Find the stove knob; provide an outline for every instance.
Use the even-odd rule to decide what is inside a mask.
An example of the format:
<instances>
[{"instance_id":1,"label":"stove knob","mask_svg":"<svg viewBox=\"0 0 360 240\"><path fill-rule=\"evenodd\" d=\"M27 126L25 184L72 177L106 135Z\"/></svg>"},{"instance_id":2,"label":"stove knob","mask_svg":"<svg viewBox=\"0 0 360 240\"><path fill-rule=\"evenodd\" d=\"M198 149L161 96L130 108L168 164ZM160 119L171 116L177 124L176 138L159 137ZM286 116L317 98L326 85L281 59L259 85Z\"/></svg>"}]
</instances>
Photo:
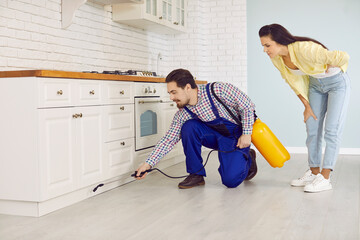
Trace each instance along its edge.
<instances>
[{"instance_id":1,"label":"stove knob","mask_svg":"<svg viewBox=\"0 0 360 240\"><path fill-rule=\"evenodd\" d=\"M143 93L146 93L144 94L148 93L148 88L144 87L143 89Z\"/></svg>"},{"instance_id":2,"label":"stove knob","mask_svg":"<svg viewBox=\"0 0 360 240\"><path fill-rule=\"evenodd\" d=\"M156 89L154 88L153 92L156 93Z\"/></svg>"}]
</instances>

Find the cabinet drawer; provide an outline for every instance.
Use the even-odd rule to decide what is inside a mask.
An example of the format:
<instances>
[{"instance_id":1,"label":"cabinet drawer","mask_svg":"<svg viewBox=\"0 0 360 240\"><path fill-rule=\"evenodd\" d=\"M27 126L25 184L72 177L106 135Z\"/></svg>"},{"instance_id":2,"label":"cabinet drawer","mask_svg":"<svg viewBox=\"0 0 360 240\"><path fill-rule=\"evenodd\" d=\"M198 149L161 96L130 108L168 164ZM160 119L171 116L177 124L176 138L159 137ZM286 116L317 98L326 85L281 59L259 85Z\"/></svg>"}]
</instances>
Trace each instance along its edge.
<instances>
[{"instance_id":1,"label":"cabinet drawer","mask_svg":"<svg viewBox=\"0 0 360 240\"><path fill-rule=\"evenodd\" d=\"M134 103L134 95L133 91L134 87L134 83L132 82L123 83L112 81L105 81L103 87L104 85L104 102L108 104L130 103Z\"/></svg>"},{"instance_id":2,"label":"cabinet drawer","mask_svg":"<svg viewBox=\"0 0 360 240\"><path fill-rule=\"evenodd\" d=\"M73 106L72 98L73 100L72 91L72 84L70 80L60 79L62 80L50 79L40 79L38 82L39 93L38 96L38 107L41 108L48 107Z\"/></svg>"},{"instance_id":3,"label":"cabinet drawer","mask_svg":"<svg viewBox=\"0 0 360 240\"><path fill-rule=\"evenodd\" d=\"M101 89L101 82L97 81L89 81L79 80L81 81L77 81L76 88L77 95L76 101L76 105L82 106L87 105L99 105L101 102L101 94L102 96Z\"/></svg>"},{"instance_id":4,"label":"cabinet drawer","mask_svg":"<svg viewBox=\"0 0 360 240\"><path fill-rule=\"evenodd\" d=\"M113 141L127 138L134 137L134 104L124 104L122 105L113 105L104 107L104 134L105 142L109 142Z\"/></svg>"},{"instance_id":5,"label":"cabinet drawer","mask_svg":"<svg viewBox=\"0 0 360 240\"><path fill-rule=\"evenodd\" d=\"M105 155L106 167L107 175L106 173L107 178L115 177L126 173L134 171L133 157L134 147L134 138L131 138L104 144L106 153Z\"/></svg>"}]
</instances>

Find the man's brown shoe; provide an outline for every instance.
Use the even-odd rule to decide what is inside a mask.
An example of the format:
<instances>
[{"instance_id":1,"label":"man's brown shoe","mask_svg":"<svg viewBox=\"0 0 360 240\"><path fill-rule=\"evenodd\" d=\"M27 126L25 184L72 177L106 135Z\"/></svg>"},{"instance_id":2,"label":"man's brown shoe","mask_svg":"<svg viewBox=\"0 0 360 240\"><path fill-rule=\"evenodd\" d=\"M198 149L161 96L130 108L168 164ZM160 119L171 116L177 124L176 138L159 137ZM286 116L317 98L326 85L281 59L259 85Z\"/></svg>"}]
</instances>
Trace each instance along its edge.
<instances>
[{"instance_id":1,"label":"man's brown shoe","mask_svg":"<svg viewBox=\"0 0 360 240\"><path fill-rule=\"evenodd\" d=\"M190 174L186 179L178 184L178 187L181 189L186 189L191 188L197 186L203 185L205 184L204 177L200 175L194 174Z\"/></svg>"},{"instance_id":2,"label":"man's brown shoe","mask_svg":"<svg viewBox=\"0 0 360 240\"><path fill-rule=\"evenodd\" d=\"M250 148L249 153L251 160L251 164L247 177L246 176L245 180L251 180L257 173L256 155L256 153L252 148L251 150Z\"/></svg>"}]
</instances>

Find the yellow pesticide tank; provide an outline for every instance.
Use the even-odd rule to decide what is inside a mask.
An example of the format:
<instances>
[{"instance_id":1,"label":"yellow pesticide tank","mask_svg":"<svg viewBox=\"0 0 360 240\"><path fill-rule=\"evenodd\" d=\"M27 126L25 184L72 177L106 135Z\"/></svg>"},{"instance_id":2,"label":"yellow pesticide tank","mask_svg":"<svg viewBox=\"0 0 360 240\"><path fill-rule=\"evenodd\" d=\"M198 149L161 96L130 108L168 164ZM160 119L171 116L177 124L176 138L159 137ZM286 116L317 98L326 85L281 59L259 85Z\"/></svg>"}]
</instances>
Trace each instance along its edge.
<instances>
[{"instance_id":1,"label":"yellow pesticide tank","mask_svg":"<svg viewBox=\"0 0 360 240\"><path fill-rule=\"evenodd\" d=\"M286 149L272 132L269 127L258 118L255 122L253 126L252 138L252 142L261 154L268 162L272 167L282 167L286 161L290 159L290 155Z\"/></svg>"}]
</instances>

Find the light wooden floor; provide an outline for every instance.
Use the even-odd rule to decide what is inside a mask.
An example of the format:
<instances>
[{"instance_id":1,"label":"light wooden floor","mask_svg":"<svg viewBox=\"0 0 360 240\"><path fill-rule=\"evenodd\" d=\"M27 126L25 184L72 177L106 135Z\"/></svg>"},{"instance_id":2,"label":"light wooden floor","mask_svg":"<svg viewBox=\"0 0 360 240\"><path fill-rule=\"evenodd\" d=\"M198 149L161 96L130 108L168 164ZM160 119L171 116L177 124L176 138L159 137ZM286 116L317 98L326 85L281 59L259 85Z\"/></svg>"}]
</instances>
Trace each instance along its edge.
<instances>
[{"instance_id":1,"label":"light wooden floor","mask_svg":"<svg viewBox=\"0 0 360 240\"><path fill-rule=\"evenodd\" d=\"M289 187L289 181L302 175L306 168L306 155L294 154L282 169L272 169L262 157L258 156L259 173L253 180L245 183L234 189L228 189L221 184L217 170L218 164L217 153L213 153L206 168L208 176L204 187L182 190L177 188L178 180L169 179L157 173L150 174L145 180L133 182L87 200L39 218L0 215L0 240L14 239L39 240L43 239L60 240L72 239L81 240L127 239L185 240L220 239L249 240L256 239L273 240L277 239L292 240L318 239L335 240L339 239L350 240L359 240L360 156L340 156L332 178L334 190L321 193L304 193L301 188ZM184 163L166 169L167 174L180 175L185 173Z\"/></svg>"}]
</instances>

